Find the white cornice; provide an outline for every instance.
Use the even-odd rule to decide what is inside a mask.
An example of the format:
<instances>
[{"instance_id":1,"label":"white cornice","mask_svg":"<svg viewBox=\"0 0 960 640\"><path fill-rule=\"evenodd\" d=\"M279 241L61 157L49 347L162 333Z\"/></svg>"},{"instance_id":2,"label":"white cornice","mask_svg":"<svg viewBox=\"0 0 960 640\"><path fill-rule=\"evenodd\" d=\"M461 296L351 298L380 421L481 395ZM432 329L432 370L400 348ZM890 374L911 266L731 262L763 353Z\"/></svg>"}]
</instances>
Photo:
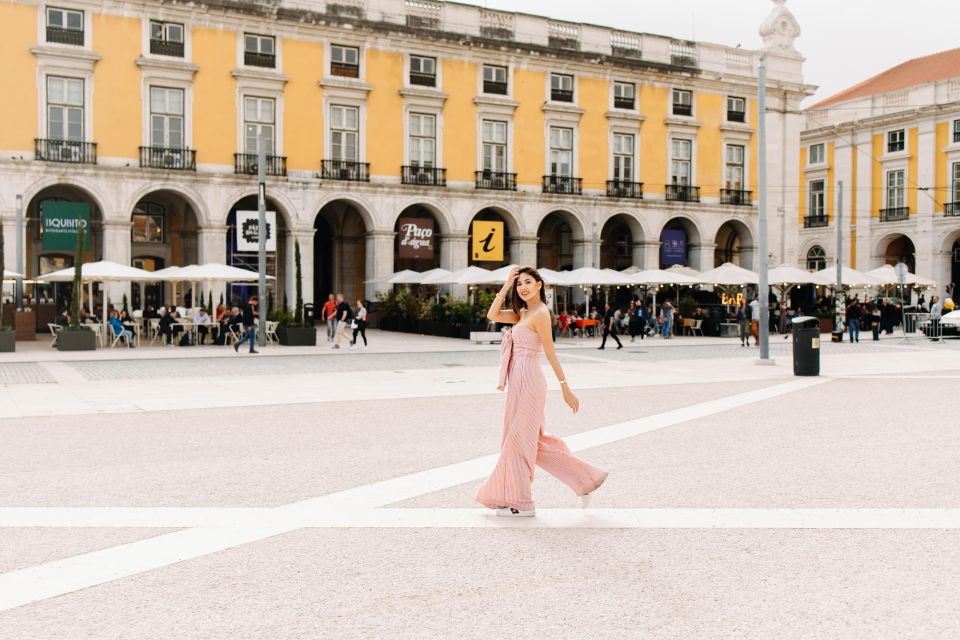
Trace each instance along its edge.
<instances>
[{"instance_id":1,"label":"white cornice","mask_svg":"<svg viewBox=\"0 0 960 640\"><path fill-rule=\"evenodd\" d=\"M253 81L260 83L280 84L280 88L289 81L290 77L278 72L263 71L239 67L231 70L231 74L234 78Z\"/></svg>"},{"instance_id":2,"label":"white cornice","mask_svg":"<svg viewBox=\"0 0 960 640\"><path fill-rule=\"evenodd\" d=\"M200 70L199 66L188 62L173 60L165 60L143 57L145 56L139 56L136 61L137 66L143 69L147 69L165 72L188 73L192 76Z\"/></svg>"},{"instance_id":3,"label":"white cornice","mask_svg":"<svg viewBox=\"0 0 960 640\"><path fill-rule=\"evenodd\" d=\"M41 46L31 47L30 52L37 58L68 61L76 63L88 63L91 67L102 58L100 55L91 51L78 47L55 47Z\"/></svg>"}]
</instances>

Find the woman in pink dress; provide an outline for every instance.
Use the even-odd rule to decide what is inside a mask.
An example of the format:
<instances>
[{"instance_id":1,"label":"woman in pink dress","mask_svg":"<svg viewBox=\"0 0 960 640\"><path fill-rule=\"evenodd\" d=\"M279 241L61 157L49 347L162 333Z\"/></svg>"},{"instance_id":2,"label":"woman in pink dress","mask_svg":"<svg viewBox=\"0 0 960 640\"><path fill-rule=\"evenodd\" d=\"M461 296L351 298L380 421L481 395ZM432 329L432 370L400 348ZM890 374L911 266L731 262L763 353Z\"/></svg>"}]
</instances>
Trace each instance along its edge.
<instances>
[{"instance_id":1,"label":"woman in pink dress","mask_svg":"<svg viewBox=\"0 0 960 640\"><path fill-rule=\"evenodd\" d=\"M508 391L499 459L491 475L478 491L476 500L488 508L495 509L499 516L535 516L535 509L531 491L535 464L540 466L563 482L582 498L582 506L587 507L590 495L606 480L607 472L593 467L574 456L562 440L544 432L544 411L546 396L546 381L540 362L540 354L544 353L560 383L565 403L576 413L579 408L579 401L570 389L555 353L552 337L550 312L547 307L543 279L533 267L514 267L491 306L486 317L492 321L515 325L505 333L501 348L499 389ZM511 293L511 310L502 310L507 293Z\"/></svg>"}]
</instances>

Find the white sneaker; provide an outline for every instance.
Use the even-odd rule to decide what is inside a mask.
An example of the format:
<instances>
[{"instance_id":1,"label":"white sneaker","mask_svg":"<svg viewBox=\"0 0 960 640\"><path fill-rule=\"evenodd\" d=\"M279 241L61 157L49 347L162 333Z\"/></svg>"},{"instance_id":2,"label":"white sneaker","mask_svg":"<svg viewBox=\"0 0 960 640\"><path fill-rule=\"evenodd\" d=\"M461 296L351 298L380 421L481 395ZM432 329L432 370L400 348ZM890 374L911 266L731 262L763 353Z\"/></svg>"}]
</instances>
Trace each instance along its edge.
<instances>
[{"instance_id":1,"label":"white sneaker","mask_svg":"<svg viewBox=\"0 0 960 640\"><path fill-rule=\"evenodd\" d=\"M591 500L592 494L587 494L581 495L581 508L584 509L588 508Z\"/></svg>"},{"instance_id":2,"label":"white sneaker","mask_svg":"<svg viewBox=\"0 0 960 640\"><path fill-rule=\"evenodd\" d=\"M496 515L504 517L531 517L535 516L535 510L525 511L518 510L514 508L504 507L496 510Z\"/></svg>"}]
</instances>

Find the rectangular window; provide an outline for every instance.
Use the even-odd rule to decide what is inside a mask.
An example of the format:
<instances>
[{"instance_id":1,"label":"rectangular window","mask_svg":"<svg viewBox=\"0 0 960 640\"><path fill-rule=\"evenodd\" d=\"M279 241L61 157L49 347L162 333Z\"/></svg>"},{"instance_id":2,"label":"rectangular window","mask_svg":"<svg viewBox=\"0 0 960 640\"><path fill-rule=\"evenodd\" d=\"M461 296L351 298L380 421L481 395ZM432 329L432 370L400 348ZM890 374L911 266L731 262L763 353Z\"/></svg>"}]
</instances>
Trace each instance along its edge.
<instances>
[{"instance_id":1,"label":"rectangular window","mask_svg":"<svg viewBox=\"0 0 960 640\"><path fill-rule=\"evenodd\" d=\"M726 145L725 172L725 188L733 190L742 190L744 182L744 166L745 150L744 146L738 145Z\"/></svg>"},{"instance_id":2,"label":"rectangular window","mask_svg":"<svg viewBox=\"0 0 960 640\"><path fill-rule=\"evenodd\" d=\"M905 206L905 170L895 170L887 172L886 177L886 208L901 208Z\"/></svg>"},{"instance_id":3,"label":"rectangular window","mask_svg":"<svg viewBox=\"0 0 960 640\"><path fill-rule=\"evenodd\" d=\"M956 203L960 203L960 163L954 163L952 166L952 187L951 191L952 195L952 202Z\"/></svg>"},{"instance_id":4,"label":"rectangular window","mask_svg":"<svg viewBox=\"0 0 960 640\"><path fill-rule=\"evenodd\" d=\"M356 47L351 47L339 45L331 45L331 64L330 73L335 76L357 78L359 77L359 49Z\"/></svg>"},{"instance_id":5,"label":"rectangular window","mask_svg":"<svg viewBox=\"0 0 960 640\"><path fill-rule=\"evenodd\" d=\"M692 101L692 91L686 90L674 89L672 93L672 111L673 115L688 116L693 116Z\"/></svg>"},{"instance_id":6,"label":"rectangular window","mask_svg":"<svg viewBox=\"0 0 960 640\"><path fill-rule=\"evenodd\" d=\"M630 134L623 134L615 133L613 136L613 180L621 182L634 182L634 136Z\"/></svg>"},{"instance_id":7,"label":"rectangular window","mask_svg":"<svg viewBox=\"0 0 960 640\"><path fill-rule=\"evenodd\" d=\"M561 102L568 102L572 103L574 100L574 79L572 75L551 73L551 100Z\"/></svg>"},{"instance_id":8,"label":"rectangular window","mask_svg":"<svg viewBox=\"0 0 960 640\"><path fill-rule=\"evenodd\" d=\"M253 34L244 34L244 65L270 68L275 68L276 62L275 41L273 37Z\"/></svg>"},{"instance_id":9,"label":"rectangular window","mask_svg":"<svg viewBox=\"0 0 960 640\"><path fill-rule=\"evenodd\" d=\"M184 53L184 29L183 24L157 21L150 21L150 54L183 57Z\"/></svg>"},{"instance_id":10,"label":"rectangular window","mask_svg":"<svg viewBox=\"0 0 960 640\"><path fill-rule=\"evenodd\" d=\"M635 107L635 85L631 83L615 82L613 87L614 93L614 107L616 108L633 110Z\"/></svg>"},{"instance_id":11,"label":"rectangular window","mask_svg":"<svg viewBox=\"0 0 960 640\"><path fill-rule=\"evenodd\" d=\"M507 122L484 120L482 124L482 141L483 147L482 152L483 172L507 172Z\"/></svg>"},{"instance_id":12,"label":"rectangular window","mask_svg":"<svg viewBox=\"0 0 960 640\"><path fill-rule=\"evenodd\" d=\"M809 202L808 209L809 217L814 218L823 218L825 210L825 192L823 180L815 180L809 182Z\"/></svg>"},{"instance_id":13,"label":"rectangular window","mask_svg":"<svg viewBox=\"0 0 960 640\"><path fill-rule=\"evenodd\" d=\"M671 139L671 183L676 185L687 186L691 184L692 150L692 141L685 139Z\"/></svg>"},{"instance_id":14,"label":"rectangular window","mask_svg":"<svg viewBox=\"0 0 960 640\"><path fill-rule=\"evenodd\" d=\"M48 42L63 44L80 45L84 44L83 12L59 8L47 7L46 38Z\"/></svg>"},{"instance_id":15,"label":"rectangular window","mask_svg":"<svg viewBox=\"0 0 960 640\"><path fill-rule=\"evenodd\" d=\"M48 76L47 81L47 137L52 140L64 140L78 142L84 140L84 83L83 79Z\"/></svg>"},{"instance_id":16,"label":"rectangular window","mask_svg":"<svg viewBox=\"0 0 960 640\"><path fill-rule=\"evenodd\" d=\"M164 240L163 227L164 229L164 220L162 211L144 211L143 209L160 208L155 205L147 205L147 207L138 206L135 210L132 216L132 242L137 243L157 243L162 244Z\"/></svg>"},{"instance_id":17,"label":"rectangular window","mask_svg":"<svg viewBox=\"0 0 960 640\"><path fill-rule=\"evenodd\" d=\"M905 149L905 134L904 130L888 131L887 140L887 153L902 151Z\"/></svg>"},{"instance_id":18,"label":"rectangular window","mask_svg":"<svg viewBox=\"0 0 960 640\"><path fill-rule=\"evenodd\" d=\"M953 121L953 132L952 139L953 143L960 143L960 119Z\"/></svg>"},{"instance_id":19,"label":"rectangular window","mask_svg":"<svg viewBox=\"0 0 960 640\"><path fill-rule=\"evenodd\" d=\"M507 67L494 65L483 65L483 91L488 94L503 95L508 95Z\"/></svg>"},{"instance_id":20,"label":"rectangular window","mask_svg":"<svg viewBox=\"0 0 960 640\"><path fill-rule=\"evenodd\" d=\"M270 98L252 97L244 97L244 124L245 140L244 153L249 154L258 154L258 138L261 133L264 139L265 153L269 155L275 155L275 100Z\"/></svg>"},{"instance_id":21,"label":"rectangular window","mask_svg":"<svg viewBox=\"0 0 960 640\"><path fill-rule=\"evenodd\" d=\"M746 118L746 113L745 109L746 101L743 97L727 96L727 120L730 122L735 122L744 123Z\"/></svg>"},{"instance_id":22,"label":"rectangular window","mask_svg":"<svg viewBox=\"0 0 960 640\"><path fill-rule=\"evenodd\" d=\"M436 162L436 115L411 113L409 123L409 147L410 165L429 168L435 166Z\"/></svg>"},{"instance_id":23,"label":"rectangular window","mask_svg":"<svg viewBox=\"0 0 960 640\"><path fill-rule=\"evenodd\" d=\"M561 127L550 127L550 174L554 176L572 177L573 173L573 129Z\"/></svg>"},{"instance_id":24,"label":"rectangular window","mask_svg":"<svg viewBox=\"0 0 960 640\"><path fill-rule=\"evenodd\" d=\"M825 162L825 145L822 143L810 145L809 150L809 164L813 165Z\"/></svg>"},{"instance_id":25,"label":"rectangular window","mask_svg":"<svg viewBox=\"0 0 960 640\"><path fill-rule=\"evenodd\" d=\"M409 84L414 85L432 87L436 87L436 58L410 55L410 67Z\"/></svg>"},{"instance_id":26,"label":"rectangular window","mask_svg":"<svg viewBox=\"0 0 960 640\"><path fill-rule=\"evenodd\" d=\"M151 87L150 96L151 146L156 148L177 149L184 149L184 93L182 89L158 87Z\"/></svg>"},{"instance_id":27,"label":"rectangular window","mask_svg":"<svg viewBox=\"0 0 960 640\"><path fill-rule=\"evenodd\" d=\"M357 162L359 158L359 109L355 107L338 105L331 105L330 110L331 159L338 161Z\"/></svg>"}]
</instances>

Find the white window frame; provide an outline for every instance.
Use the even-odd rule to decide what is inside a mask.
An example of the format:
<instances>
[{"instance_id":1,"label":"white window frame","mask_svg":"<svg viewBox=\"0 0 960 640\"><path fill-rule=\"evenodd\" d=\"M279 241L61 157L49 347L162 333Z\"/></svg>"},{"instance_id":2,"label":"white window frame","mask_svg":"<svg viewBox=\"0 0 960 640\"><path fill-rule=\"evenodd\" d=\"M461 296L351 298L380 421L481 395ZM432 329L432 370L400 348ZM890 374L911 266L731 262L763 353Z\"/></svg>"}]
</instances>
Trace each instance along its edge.
<instances>
[{"instance_id":1,"label":"white window frame","mask_svg":"<svg viewBox=\"0 0 960 640\"><path fill-rule=\"evenodd\" d=\"M439 168L438 157L437 130L438 119L436 114L416 111L412 111L407 114L407 165L428 168ZM432 135L423 135L422 130L423 122L430 122L432 126ZM429 147L432 158L429 162L423 160L423 153L425 144ZM418 130L415 124L420 125ZM421 156L415 159L414 155Z\"/></svg>"},{"instance_id":2,"label":"white window frame","mask_svg":"<svg viewBox=\"0 0 960 640\"><path fill-rule=\"evenodd\" d=\"M637 145L637 135L633 132L611 131L611 171L610 175L612 180L623 182L637 182L637 155L636 151ZM618 159L626 159L630 170L625 173L628 175L618 175ZM628 142L625 152L623 146L618 145L618 140Z\"/></svg>"},{"instance_id":3,"label":"white window frame","mask_svg":"<svg viewBox=\"0 0 960 640\"><path fill-rule=\"evenodd\" d=\"M907 150L906 141L906 129L895 129L887 132L886 136L885 153L889 154L905 152ZM897 144L902 147L898 149L892 149L890 148L892 144ZM897 134L899 139L894 139Z\"/></svg>"},{"instance_id":4,"label":"white window frame","mask_svg":"<svg viewBox=\"0 0 960 640\"><path fill-rule=\"evenodd\" d=\"M621 107L616 107L616 99L619 97L630 97L633 103L633 107L626 110L633 111L638 111L638 100L636 88L636 84L631 82L623 81L614 81L612 84L612 94L613 98L612 102L613 108L620 109L624 109ZM623 90L629 88L629 96L622 95Z\"/></svg>"},{"instance_id":5,"label":"white window frame","mask_svg":"<svg viewBox=\"0 0 960 640\"><path fill-rule=\"evenodd\" d=\"M45 99L44 110L46 114L46 128L45 133L42 137L47 139L64 140L75 142L87 142L86 131L86 113L87 109L86 96L86 83L84 79L71 76L64 76L51 74L45 77ZM64 110L63 129L63 136L55 139L50 133L50 111L54 106ZM80 139L72 140L69 135L68 111L80 110ZM50 103L50 81L57 81L62 83L65 94L64 102ZM79 105L67 101L66 92L68 83L80 82L81 101Z\"/></svg>"},{"instance_id":6,"label":"white window frame","mask_svg":"<svg viewBox=\"0 0 960 640\"><path fill-rule=\"evenodd\" d=\"M810 246L805 253L804 264L805 269L809 271L817 271L823 268L825 268L828 261L826 251L820 244L815 244ZM810 267L811 259L817 261L814 267ZM819 251L817 255L811 255L814 253L814 249L818 249Z\"/></svg>"},{"instance_id":7,"label":"white window frame","mask_svg":"<svg viewBox=\"0 0 960 640\"><path fill-rule=\"evenodd\" d=\"M484 63L480 65L479 74L479 81L478 94L492 96L496 96L502 98L509 98L512 94L511 69L509 65L498 64L494 63ZM504 83L506 84L507 90L505 94L486 93L485 89L486 69L489 68L497 70L502 70L504 74ZM492 82L498 82L494 78Z\"/></svg>"},{"instance_id":8,"label":"white window frame","mask_svg":"<svg viewBox=\"0 0 960 640\"><path fill-rule=\"evenodd\" d=\"M149 122L150 128L148 146L172 149L187 149L186 122L186 93L183 88L158 85L149 86L148 107L150 114ZM180 124L181 143L179 147L167 143L157 144L153 136L153 121L156 116L162 117L166 121L164 129L166 139L169 140L169 122L174 119L179 118ZM154 91L175 92L180 92L180 113L169 111L155 112L153 103Z\"/></svg>"},{"instance_id":9,"label":"white window frame","mask_svg":"<svg viewBox=\"0 0 960 640\"><path fill-rule=\"evenodd\" d=\"M327 58L329 62L326 66L326 72L328 77L341 78L348 81L353 80L358 80L364 77L363 50L359 45L338 42L329 44L328 56ZM334 75L332 72L332 63L349 64L354 64L342 59L334 59L338 57L343 58L342 54L351 51L356 53L357 78L351 78L347 76Z\"/></svg>"},{"instance_id":10,"label":"white window frame","mask_svg":"<svg viewBox=\"0 0 960 640\"><path fill-rule=\"evenodd\" d=\"M573 105L577 104L578 98L576 87L577 86L576 77L574 74L555 72L550 72L546 98L548 101L560 104L568 104ZM570 90L572 94L572 100L569 102L554 101L552 96L554 81L555 78L559 80L561 85L557 90L565 90L562 86L564 80L569 80L570 84Z\"/></svg>"},{"instance_id":11,"label":"white window frame","mask_svg":"<svg viewBox=\"0 0 960 640\"><path fill-rule=\"evenodd\" d=\"M810 144L808 150L808 165L819 165L826 162L825 147L826 147L825 143ZM819 158L815 158L815 149L819 151Z\"/></svg>"},{"instance_id":12,"label":"white window frame","mask_svg":"<svg viewBox=\"0 0 960 640\"><path fill-rule=\"evenodd\" d=\"M497 173L505 173L509 172L510 146L510 123L506 120L500 120L489 118L481 118L481 159L478 171ZM502 148L502 168L497 169L495 165L488 169L486 163L489 149L493 154L491 159L496 160L496 150ZM502 142L498 140L496 136L486 136L487 124L491 125L491 129L494 130L502 126L503 138Z\"/></svg>"},{"instance_id":13,"label":"white window frame","mask_svg":"<svg viewBox=\"0 0 960 640\"><path fill-rule=\"evenodd\" d=\"M667 184L671 185L686 186L696 186L695 165L695 153L696 141L694 137L678 136L670 136L668 140L669 158L668 167L668 177ZM688 162L689 181L685 184L679 181L674 180L675 175L674 166L675 162ZM690 151L688 158L678 158L674 157L674 142L686 142Z\"/></svg>"},{"instance_id":14,"label":"white window frame","mask_svg":"<svg viewBox=\"0 0 960 640\"><path fill-rule=\"evenodd\" d=\"M241 111L240 125L241 135L240 153L247 154L255 154L259 152L255 146L251 151L247 145L247 123L255 123L259 128L269 123L272 127L272 150L269 146L265 151L266 155L282 156L280 130L279 125L280 117L279 102L274 96L251 93L242 95L240 103ZM247 120L247 112L246 108L248 100L269 101L273 103L273 118L271 122L255 120Z\"/></svg>"},{"instance_id":15,"label":"white window frame","mask_svg":"<svg viewBox=\"0 0 960 640\"><path fill-rule=\"evenodd\" d=\"M808 198L807 209L807 217L814 219L825 219L826 215L826 180L822 178L808 180L807 191ZM821 186L820 191L814 191L814 185L818 182Z\"/></svg>"},{"instance_id":16,"label":"white window frame","mask_svg":"<svg viewBox=\"0 0 960 640\"><path fill-rule=\"evenodd\" d=\"M548 128L547 149L547 161L545 175L572 178L577 176L576 157L576 127L568 125L556 124L550 124ZM569 153L569 173L562 173L553 171L555 153ZM569 131L570 137L570 144L568 149L562 146L554 146L554 131L560 132L565 131Z\"/></svg>"},{"instance_id":17,"label":"white window frame","mask_svg":"<svg viewBox=\"0 0 960 640\"><path fill-rule=\"evenodd\" d=\"M884 208L888 209L906 207L906 170L902 168L898 168L885 171L884 182ZM893 178L893 184L890 183Z\"/></svg>"},{"instance_id":18,"label":"white window frame","mask_svg":"<svg viewBox=\"0 0 960 640\"><path fill-rule=\"evenodd\" d=\"M952 202L956 203L960 203L960 162L954 162L951 166L952 173L951 180L951 188L950 192L952 196Z\"/></svg>"},{"instance_id":19,"label":"white window frame","mask_svg":"<svg viewBox=\"0 0 960 640\"><path fill-rule=\"evenodd\" d=\"M671 100L669 112L669 116L682 117L695 117L693 94L693 90L687 89L673 88L671 92ZM690 108L690 114L686 115L676 114L674 111L674 106L678 104L688 104ZM686 96L687 103L684 103L683 97ZM677 97L681 98L679 102Z\"/></svg>"},{"instance_id":20,"label":"white window frame","mask_svg":"<svg viewBox=\"0 0 960 640\"><path fill-rule=\"evenodd\" d=\"M48 19L48 9L61 10L82 13L82 30L84 38L82 48L87 50L91 50L93 23L86 19L86 11L74 8L68 9L54 5L46 6L41 4L38 7L39 16L36 22L37 32L37 42L42 44L46 47L50 47L59 48L64 47L74 50L78 50L78 45L73 45L49 42L46 40L46 30Z\"/></svg>"},{"instance_id":21,"label":"white window frame","mask_svg":"<svg viewBox=\"0 0 960 640\"><path fill-rule=\"evenodd\" d=\"M948 144L960 144L960 119L956 119L952 121L952 129L951 134L948 140Z\"/></svg>"},{"instance_id":22,"label":"white window frame","mask_svg":"<svg viewBox=\"0 0 960 640\"><path fill-rule=\"evenodd\" d=\"M724 188L730 190L746 190L747 171L746 167L747 161L747 147L745 144L727 143L724 146ZM734 184L730 179L730 169L738 169L740 174L740 179L739 184ZM739 164L735 161L731 162L730 153L734 149L739 149L740 157Z\"/></svg>"},{"instance_id":23,"label":"white window frame","mask_svg":"<svg viewBox=\"0 0 960 640\"><path fill-rule=\"evenodd\" d=\"M281 44L282 40L275 36L252 32L244 32L242 31L237 33L237 58L238 62L237 67L243 69L252 70L262 73L279 73L283 67L282 49ZM247 36L272 39L273 43L275 62L273 68L265 67L246 65L245 57Z\"/></svg>"},{"instance_id":24,"label":"white window frame","mask_svg":"<svg viewBox=\"0 0 960 640\"><path fill-rule=\"evenodd\" d=\"M742 124L746 124L747 120L747 113L746 108L747 102L745 97L728 95L726 98L726 119L728 122L732 122L729 117L730 111L738 111L744 113L744 119ZM738 100L740 104L741 109L733 109L731 108ZM737 124L741 124L739 121Z\"/></svg>"},{"instance_id":25,"label":"white window frame","mask_svg":"<svg viewBox=\"0 0 960 640\"><path fill-rule=\"evenodd\" d=\"M145 17L142 21L141 31L142 47L141 49L143 57L158 61L177 61L188 63L192 58L192 45L191 30L187 23L180 23L173 21L163 20L152 17ZM150 46L152 23L171 24L177 24L183 27L182 35L183 39L184 54L182 58L173 58L168 56L153 54L150 51ZM192 72L188 77L192 80Z\"/></svg>"},{"instance_id":26,"label":"white window frame","mask_svg":"<svg viewBox=\"0 0 960 640\"><path fill-rule=\"evenodd\" d=\"M86 23L84 11L82 10L56 6L45 6L45 15L44 28L51 26L55 26L62 29L73 31L85 32ZM62 12L64 17L64 25L51 25L50 20L51 12L55 11ZM68 26L69 22L66 18L71 14L80 16L80 28L76 29ZM46 38L42 41L46 43ZM50 43L54 45L59 43Z\"/></svg>"},{"instance_id":27,"label":"white window frame","mask_svg":"<svg viewBox=\"0 0 960 640\"><path fill-rule=\"evenodd\" d=\"M429 61L433 67L432 73L434 80L433 88L437 88L441 87L439 75L440 62L439 57L420 54L407 54L407 70L406 83L409 84L410 74L414 72L415 63L420 66L423 61ZM428 75L432 75L429 73L421 70L416 71ZM430 88L432 87L422 87L422 85L412 85L424 88Z\"/></svg>"},{"instance_id":28,"label":"white window frame","mask_svg":"<svg viewBox=\"0 0 960 640\"><path fill-rule=\"evenodd\" d=\"M149 39L153 40L153 28L155 25L160 27L163 33L163 42L178 42L185 45L186 43L186 29L184 24L170 21L166 21L155 19L148 19L149 29ZM169 33L170 27L177 27L180 31L180 40L171 40L169 37Z\"/></svg>"},{"instance_id":29,"label":"white window frame","mask_svg":"<svg viewBox=\"0 0 960 640\"><path fill-rule=\"evenodd\" d=\"M361 162L361 146L362 114L361 110L357 105L337 102L328 105L327 132L328 147L326 158L332 161L351 162ZM354 158L349 158L343 155L335 158L334 151L335 145L334 141L335 133L355 135L356 140L355 145L356 153ZM345 125L338 128L335 114L339 109L345 114L349 109L356 112L356 127L352 129ZM340 143L341 150L344 144Z\"/></svg>"}]
</instances>

